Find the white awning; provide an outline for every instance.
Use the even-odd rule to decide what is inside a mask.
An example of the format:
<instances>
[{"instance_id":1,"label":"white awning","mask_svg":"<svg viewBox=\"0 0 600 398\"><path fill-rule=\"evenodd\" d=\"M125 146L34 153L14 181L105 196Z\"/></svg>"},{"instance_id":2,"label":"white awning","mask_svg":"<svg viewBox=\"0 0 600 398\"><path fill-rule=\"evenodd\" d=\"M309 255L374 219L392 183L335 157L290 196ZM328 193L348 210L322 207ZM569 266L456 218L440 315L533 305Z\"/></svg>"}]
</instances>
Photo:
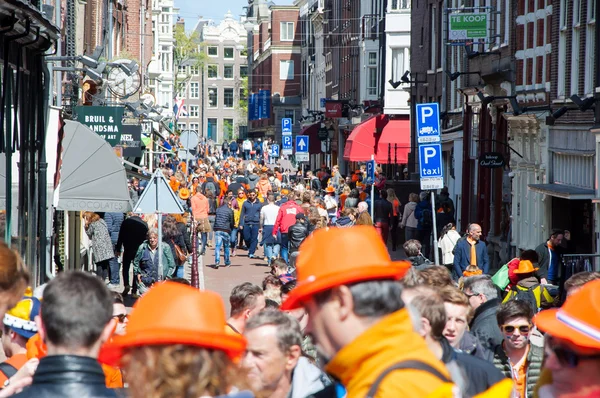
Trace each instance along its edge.
<instances>
[{"instance_id":1,"label":"white awning","mask_svg":"<svg viewBox=\"0 0 600 398\"><path fill-rule=\"evenodd\" d=\"M120 212L131 212L132 206L128 190L126 172L122 163L108 143L86 126L78 122L66 120L64 126L64 136L62 140L62 150L60 173L60 181L55 194L54 204L57 209L68 211Z\"/></svg>"}]
</instances>

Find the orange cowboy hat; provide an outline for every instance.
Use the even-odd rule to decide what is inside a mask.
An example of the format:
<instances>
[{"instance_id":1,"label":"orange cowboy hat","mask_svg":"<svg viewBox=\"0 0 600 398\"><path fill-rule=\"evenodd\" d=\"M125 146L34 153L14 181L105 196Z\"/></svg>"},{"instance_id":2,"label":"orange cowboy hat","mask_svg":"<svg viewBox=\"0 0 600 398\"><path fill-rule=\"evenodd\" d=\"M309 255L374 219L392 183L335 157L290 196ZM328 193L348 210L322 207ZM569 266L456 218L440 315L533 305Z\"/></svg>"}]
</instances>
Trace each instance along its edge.
<instances>
[{"instance_id":1,"label":"orange cowboy hat","mask_svg":"<svg viewBox=\"0 0 600 398\"><path fill-rule=\"evenodd\" d=\"M335 193L335 188L332 186L327 186L325 190L323 190L327 193Z\"/></svg>"},{"instance_id":2,"label":"orange cowboy hat","mask_svg":"<svg viewBox=\"0 0 600 398\"><path fill-rule=\"evenodd\" d=\"M568 341L577 347L588 348L600 350L600 280L595 280L587 283L577 292L568 298L561 308L557 309L551 309L540 312L534 318L534 323L541 331L546 332L555 337Z\"/></svg>"},{"instance_id":3,"label":"orange cowboy hat","mask_svg":"<svg viewBox=\"0 0 600 398\"><path fill-rule=\"evenodd\" d=\"M395 262L391 260L386 247L380 236L372 226L358 226L348 229L335 228L318 230L303 242L297 262L297 287L291 291L287 299L281 306L281 310L289 310L301 307L303 302L317 293L339 286L363 281L378 280L400 280L412 266L407 261ZM361 255L357 256L355 251L357 247L361 247ZM341 250L331 250L332 246Z\"/></svg>"},{"instance_id":4,"label":"orange cowboy hat","mask_svg":"<svg viewBox=\"0 0 600 398\"><path fill-rule=\"evenodd\" d=\"M532 273L538 270L540 268L534 268L532 262L528 260L521 260L517 269L513 271L516 274L525 274Z\"/></svg>"},{"instance_id":5,"label":"orange cowboy hat","mask_svg":"<svg viewBox=\"0 0 600 398\"><path fill-rule=\"evenodd\" d=\"M284 189L281 190L281 194L283 195L287 195L289 194L289 190L284 188Z\"/></svg>"},{"instance_id":6,"label":"orange cowboy hat","mask_svg":"<svg viewBox=\"0 0 600 398\"><path fill-rule=\"evenodd\" d=\"M179 196L182 200L186 200L189 199L190 195L190 191L189 189L184 187L179 190Z\"/></svg>"},{"instance_id":7,"label":"orange cowboy hat","mask_svg":"<svg viewBox=\"0 0 600 398\"><path fill-rule=\"evenodd\" d=\"M225 331L225 308L222 300L217 293L209 291L202 291L179 283L166 281L157 285L137 301L130 316L126 334L122 336L116 336L102 347L99 358L100 362L113 366L118 366L125 350L132 347L162 345L182 344L224 351L232 359L238 357L246 348L246 339L240 335L228 335Z\"/></svg>"}]
</instances>

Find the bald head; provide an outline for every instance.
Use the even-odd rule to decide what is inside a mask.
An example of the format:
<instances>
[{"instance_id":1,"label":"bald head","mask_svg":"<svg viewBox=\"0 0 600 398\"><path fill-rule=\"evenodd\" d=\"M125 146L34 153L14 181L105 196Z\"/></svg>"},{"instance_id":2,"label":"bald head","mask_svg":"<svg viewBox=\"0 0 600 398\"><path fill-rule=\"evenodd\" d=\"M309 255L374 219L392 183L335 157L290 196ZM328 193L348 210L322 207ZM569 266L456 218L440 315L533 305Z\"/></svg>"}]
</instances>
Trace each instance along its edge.
<instances>
[{"instance_id":1,"label":"bald head","mask_svg":"<svg viewBox=\"0 0 600 398\"><path fill-rule=\"evenodd\" d=\"M479 241L481 236L482 232L481 226L473 223L474 224L470 224L468 228L467 233L470 238L475 241Z\"/></svg>"}]
</instances>

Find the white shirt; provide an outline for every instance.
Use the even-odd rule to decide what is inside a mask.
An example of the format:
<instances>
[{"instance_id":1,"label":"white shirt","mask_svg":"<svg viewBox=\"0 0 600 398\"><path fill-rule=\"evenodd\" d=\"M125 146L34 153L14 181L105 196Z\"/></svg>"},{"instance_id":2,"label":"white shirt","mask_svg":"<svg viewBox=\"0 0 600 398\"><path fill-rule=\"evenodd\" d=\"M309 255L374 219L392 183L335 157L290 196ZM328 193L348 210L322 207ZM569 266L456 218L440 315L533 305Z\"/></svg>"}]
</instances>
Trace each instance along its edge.
<instances>
[{"instance_id":1,"label":"white shirt","mask_svg":"<svg viewBox=\"0 0 600 398\"><path fill-rule=\"evenodd\" d=\"M279 206L278 206L274 204L269 204L267 205L262 207L261 211L261 215L262 225L270 226L275 225L279 209Z\"/></svg>"},{"instance_id":2,"label":"white shirt","mask_svg":"<svg viewBox=\"0 0 600 398\"><path fill-rule=\"evenodd\" d=\"M442 261L444 265L453 264L454 259L454 255L452 252L456 244L461 237L459 233L455 230L449 230L438 242L440 248L442 252Z\"/></svg>"},{"instance_id":3,"label":"white shirt","mask_svg":"<svg viewBox=\"0 0 600 398\"><path fill-rule=\"evenodd\" d=\"M250 150L252 149L252 145L251 141L247 140L244 140L242 145L244 150Z\"/></svg>"}]
</instances>

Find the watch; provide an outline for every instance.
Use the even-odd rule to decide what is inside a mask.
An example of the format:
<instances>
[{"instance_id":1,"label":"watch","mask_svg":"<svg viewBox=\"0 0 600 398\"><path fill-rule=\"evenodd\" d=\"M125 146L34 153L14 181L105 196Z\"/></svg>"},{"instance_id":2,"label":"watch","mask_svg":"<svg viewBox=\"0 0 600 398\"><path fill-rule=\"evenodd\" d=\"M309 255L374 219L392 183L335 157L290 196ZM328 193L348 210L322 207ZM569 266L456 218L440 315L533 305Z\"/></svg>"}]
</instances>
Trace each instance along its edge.
<instances>
[{"instance_id":1,"label":"watch","mask_svg":"<svg viewBox=\"0 0 600 398\"><path fill-rule=\"evenodd\" d=\"M128 65L132 62L126 59L120 59L112 62L112 67L108 73L108 88L111 93L120 98L128 98L137 92L141 86L141 75L137 70L129 74L117 64Z\"/></svg>"}]
</instances>

